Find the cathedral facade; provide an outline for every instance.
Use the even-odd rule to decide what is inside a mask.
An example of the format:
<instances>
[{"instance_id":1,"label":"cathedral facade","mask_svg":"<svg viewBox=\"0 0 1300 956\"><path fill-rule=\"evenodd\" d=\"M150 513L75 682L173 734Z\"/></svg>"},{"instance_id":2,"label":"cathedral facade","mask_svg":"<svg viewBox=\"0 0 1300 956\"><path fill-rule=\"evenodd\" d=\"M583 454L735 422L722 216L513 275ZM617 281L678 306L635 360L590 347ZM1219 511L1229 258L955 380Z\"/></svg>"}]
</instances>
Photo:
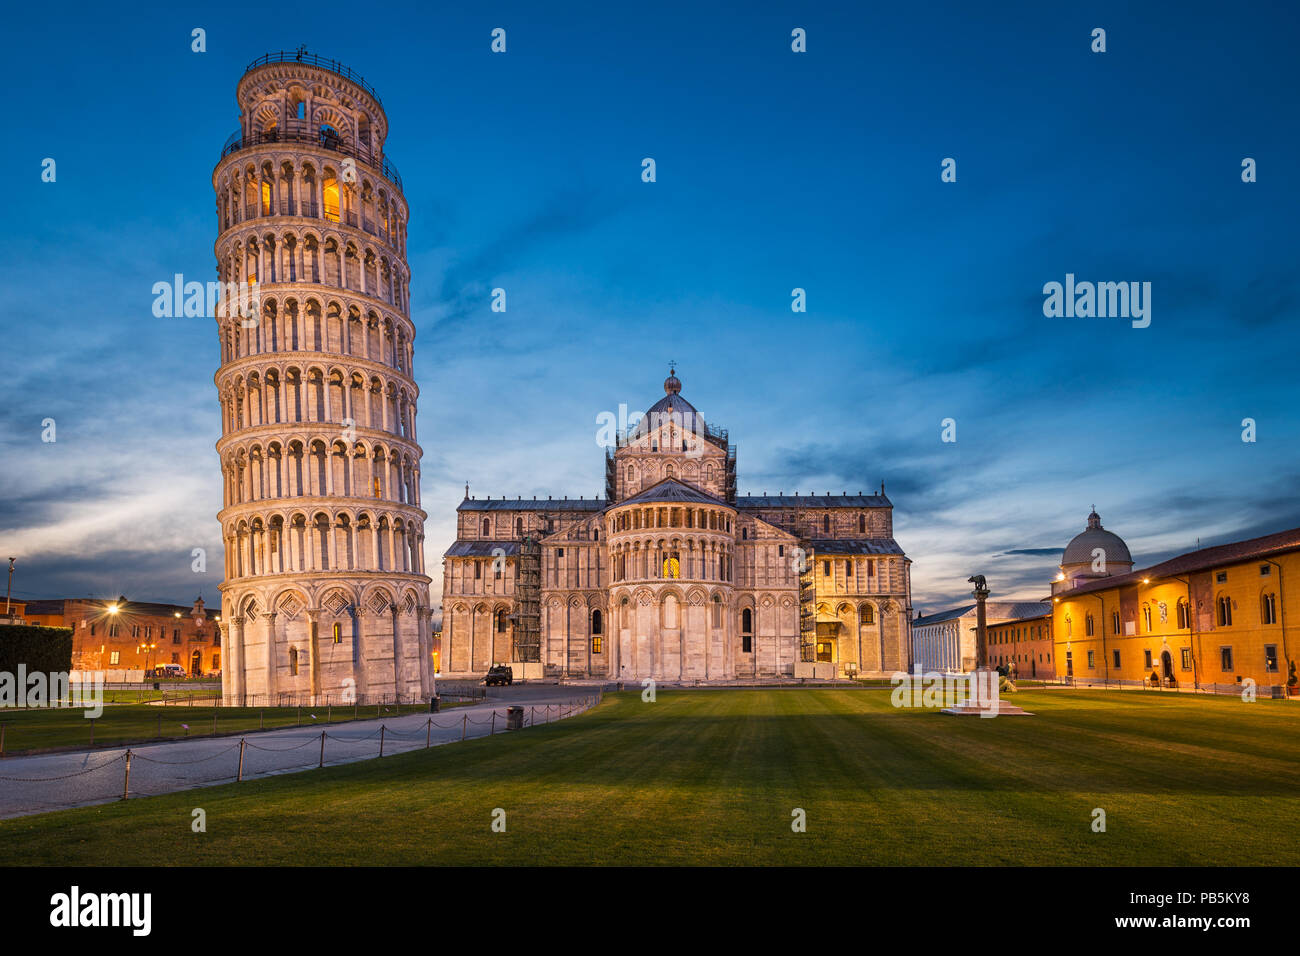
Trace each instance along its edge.
<instances>
[{"instance_id":1,"label":"cathedral facade","mask_svg":"<svg viewBox=\"0 0 1300 956\"><path fill-rule=\"evenodd\" d=\"M599 499L466 499L457 508L457 538L444 557L443 641L440 670L446 676L480 676L495 663L511 664L517 677L581 677L695 682L888 674L910 668L910 561L893 537L892 504L884 493L826 496L736 494L736 450L726 431L708 424L681 394L681 381L670 371L662 398L632 427L614 435L606 452L606 495Z\"/></svg>"}]
</instances>

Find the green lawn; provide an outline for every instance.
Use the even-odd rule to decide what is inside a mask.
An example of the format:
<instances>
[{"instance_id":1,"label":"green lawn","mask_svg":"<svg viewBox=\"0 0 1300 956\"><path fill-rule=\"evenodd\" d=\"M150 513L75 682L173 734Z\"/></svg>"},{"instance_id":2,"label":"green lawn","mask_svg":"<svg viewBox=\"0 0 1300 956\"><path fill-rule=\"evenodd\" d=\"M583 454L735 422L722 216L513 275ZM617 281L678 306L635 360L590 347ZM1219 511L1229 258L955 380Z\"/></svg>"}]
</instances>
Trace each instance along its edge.
<instances>
[{"instance_id":1,"label":"green lawn","mask_svg":"<svg viewBox=\"0 0 1300 956\"><path fill-rule=\"evenodd\" d=\"M91 747L105 747L168 738L213 735L244 732L267 728L345 722L354 718L354 707L252 708L212 707L184 703L161 705L106 702L102 715L92 722L81 708L0 709L0 724L4 727L3 753L10 757L26 751L62 747ZM355 709L356 719L371 719L398 714L397 705L363 706ZM400 713L427 712L427 704L402 704Z\"/></svg>"},{"instance_id":2,"label":"green lawn","mask_svg":"<svg viewBox=\"0 0 1300 956\"><path fill-rule=\"evenodd\" d=\"M589 714L526 731L295 775L0 822L0 864L311 864L882 864L1297 865L1295 826L1300 807L1300 708L1286 702L1093 691L1047 690L1020 692L1015 701L1038 716L983 719L891 708L888 692L858 689L660 691L657 703L643 703L637 693L611 695ZM206 809L207 833L191 833L191 809ZM791 832L791 810L806 810L807 833ZM1093 808L1107 811L1107 833L1091 831ZM506 810L507 832L491 832L493 808Z\"/></svg>"}]
</instances>

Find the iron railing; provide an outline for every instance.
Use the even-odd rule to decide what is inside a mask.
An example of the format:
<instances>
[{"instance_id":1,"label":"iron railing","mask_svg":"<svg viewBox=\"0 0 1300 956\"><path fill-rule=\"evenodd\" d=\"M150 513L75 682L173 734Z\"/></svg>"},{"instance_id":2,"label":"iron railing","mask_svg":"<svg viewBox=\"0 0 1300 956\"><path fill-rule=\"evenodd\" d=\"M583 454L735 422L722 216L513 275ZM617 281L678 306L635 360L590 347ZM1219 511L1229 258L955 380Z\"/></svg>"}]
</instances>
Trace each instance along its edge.
<instances>
[{"instance_id":1,"label":"iron railing","mask_svg":"<svg viewBox=\"0 0 1300 956\"><path fill-rule=\"evenodd\" d=\"M242 130L236 130L227 140L221 151L221 158L243 149L262 145L282 143L307 143L315 147L355 158L379 172L400 189L404 187L399 172L389 160L379 155L367 145L348 141L339 135L328 130L314 129L302 121L292 121L283 129L277 127L264 131L244 135Z\"/></svg>"},{"instance_id":2,"label":"iron railing","mask_svg":"<svg viewBox=\"0 0 1300 956\"><path fill-rule=\"evenodd\" d=\"M374 87L365 81L363 77L339 61L309 53L304 48L294 52L282 51L266 54L250 63L246 69L245 74L258 67L274 63L300 63L329 70L349 80L363 89L382 107L382 101Z\"/></svg>"}]
</instances>

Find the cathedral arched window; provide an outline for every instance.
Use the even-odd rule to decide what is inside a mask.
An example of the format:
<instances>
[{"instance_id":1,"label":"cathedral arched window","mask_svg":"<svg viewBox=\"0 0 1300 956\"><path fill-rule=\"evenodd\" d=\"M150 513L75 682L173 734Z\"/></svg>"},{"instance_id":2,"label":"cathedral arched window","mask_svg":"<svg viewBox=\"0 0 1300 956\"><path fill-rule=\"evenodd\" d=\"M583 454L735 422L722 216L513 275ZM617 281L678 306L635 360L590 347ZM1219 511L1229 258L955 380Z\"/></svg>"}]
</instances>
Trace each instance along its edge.
<instances>
[{"instance_id":1,"label":"cathedral arched window","mask_svg":"<svg viewBox=\"0 0 1300 956\"><path fill-rule=\"evenodd\" d=\"M498 633L505 633L506 629L506 613L504 609L498 609L495 614L496 622L496 629Z\"/></svg>"},{"instance_id":2,"label":"cathedral arched window","mask_svg":"<svg viewBox=\"0 0 1300 956\"><path fill-rule=\"evenodd\" d=\"M859 533L866 533L866 518L865 514L860 514L858 521Z\"/></svg>"},{"instance_id":3,"label":"cathedral arched window","mask_svg":"<svg viewBox=\"0 0 1300 956\"><path fill-rule=\"evenodd\" d=\"M867 625L874 625L875 621L875 616L874 607L869 604L863 606L862 611L862 622Z\"/></svg>"},{"instance_id":4,"label":"cathedral arched window","mask_svg":"<svg viewBox=\"0 0 1300 956\"><path fill-rule=\"evenodd\" d=\"M603 625L602 614L599 609L592 610L591 625L591 631L592 635L601 635L603 632ZM599 650L593 649L593 653L599 653Z\"/></svg>"},{"instance_id":5,"label":"cathedral arched window","mask_svg":"<svg viewBox=\"0 0 1300 956\"><path fill-rule=\"evenodd\" d=\"M290 674L293 676L297 676L299 672L298 651L297 647L291 647L289 650L289 662Z\"/></svg>"},{"instance_id":6,"label":"cathedral arched window","mask_svg":"<svg viewBox=\"0 0 1300 956\"><path fill-rule=\"evenodd\" d=\"M823 515L823 533L829 533L831 524L829 515Z\"/></svg>"},{"instance_id":7,"label":"cathedral arched window","mask_svg":"<svg viewBox=\"0 0 1300 956\"><path fill-rule=\"evenodd\" d=\"M523 524L522 517L517 517L515 525L516 536L522 537L523 533Z\"/></svg>"},{"instance_id":8,"label":"cathedral arched window","mask_svg":"<svg viewBox=\"0 0 1300 956\"><path fill-rule=\"evenodd\" d=\"M1177 604L1176 612L1177 616L1177 626L1181 629L1185 629L1190 627L1190 620L1189 607L1186 600L1180 599Z\"/></svg>"},{"instance_id":9,"label":"cathedral arched window","mask_svg":"<svg viewBox=\"0 0 1300 956\"><path fill-rule=\"evenodd\" d=\"M1086 636L1094 636L1094 620L1093 615L1090 613L1086 615L1085 622L1085 628Z\"/></svg>"},{"instance_id":10,"label":"cathedral arched window","mask_svg":"<svg viewBox=\"0 0 1300 956\"><path fill-rule=\"evenodd\" d=\"M334 644L340 644L342 640L341 625L342 624L335 622L332 627L332 639Z\"/></svg>"},{"instance_id":11,"label":"cathedral arched window","mask_svg":"<svg viewBox=\"0 0 1300 956\"><path fill-rule=\"evenodd\" d=\"M753 617L751 608L745 608L742 612L741 624L742 638L742 653L752 653L753 633Z\"/></svg>"},{"instance_id":12,"label":"cathedral arched window","mask_svg":"<svg viewBox=\"0 0 1300 956\"><path fill-rule=\"evenodd\" d=\"M672 552L663 559L663 572L662 577L668 579L676 579L680 578L680 558L678 552Z\"/></svg>"},{"instance_id":13,"label":"cathedral arched window","mask_svg":"<svg viewBox=\"0 0 1300 956\"><path fill-rule=\"evenodd\" d=\"M482 536L487 538L490 534L490 518L484 517L482 521Z\"/></svg>"},{"instance_id":14,"label":"cathedral arched window","mask_svg":"<svg viewBox=\"0 0 1300 956\"><path fill-rule=\"evenodd\" d=\"M721 600L718 595L714 595L712 599L712 625L716 628L722 627L722 609Z\"/></svg>"},{"instance_id":15,"label":"cathedral arched window","mask_svg":"<svg viewBox=\"0 0 1300 956\"><path fill-rule=\"evenodd\" d=\"M1144 604L1142 609L1144 625L1146 632L1150 633L1152 630L1152 616L1150 604Z\"/></svg>"}]
</instances>

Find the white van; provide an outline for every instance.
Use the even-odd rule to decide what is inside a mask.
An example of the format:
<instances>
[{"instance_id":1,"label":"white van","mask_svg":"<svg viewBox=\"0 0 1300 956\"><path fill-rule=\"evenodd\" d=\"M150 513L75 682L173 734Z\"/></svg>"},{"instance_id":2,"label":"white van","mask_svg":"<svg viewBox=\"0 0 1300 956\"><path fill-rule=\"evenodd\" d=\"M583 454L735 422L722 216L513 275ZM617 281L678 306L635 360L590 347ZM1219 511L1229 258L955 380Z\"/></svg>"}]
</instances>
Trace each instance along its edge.
<instances>
[{"instance_id":1,"label":"white van","mask_svg":"<svg viewBox=\"0 0 1300 956\"><path fill-rule=\"evenodd\" d=\"M179 664L175 663L167 663L169 664L158 665L155 669L155 676L163 678L185 678L186 674L183 667Z\"/></svg>"}]
</instances>

